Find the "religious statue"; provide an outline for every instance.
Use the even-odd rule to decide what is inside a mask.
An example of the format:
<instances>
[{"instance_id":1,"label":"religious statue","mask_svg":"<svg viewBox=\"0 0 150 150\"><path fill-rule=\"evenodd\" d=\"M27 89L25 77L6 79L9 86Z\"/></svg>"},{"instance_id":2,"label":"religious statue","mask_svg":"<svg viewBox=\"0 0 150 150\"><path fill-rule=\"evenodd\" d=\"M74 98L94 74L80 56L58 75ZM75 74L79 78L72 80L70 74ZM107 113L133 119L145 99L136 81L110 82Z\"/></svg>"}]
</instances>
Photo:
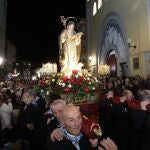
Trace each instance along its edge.
<instances>
[{"instance_id":1,"label":"religious statue","mask_svg":"<svg viewBox=\"0 0 150 150\"><path fill-rule=\"evenodd\" d=\"M64 28L64 29L61 33L59 37L59 45L60 51L59 49L60 58L61 72L67 75L71 74L72 70L76 69L77 70L80 58L81 48L81 37L83 34L82 32L76 33L75 28L77 21L77 19L73 17L69 17L65 19L64 16L61 16L61 22L63 22Z\"/></svg>"}]
</instances>

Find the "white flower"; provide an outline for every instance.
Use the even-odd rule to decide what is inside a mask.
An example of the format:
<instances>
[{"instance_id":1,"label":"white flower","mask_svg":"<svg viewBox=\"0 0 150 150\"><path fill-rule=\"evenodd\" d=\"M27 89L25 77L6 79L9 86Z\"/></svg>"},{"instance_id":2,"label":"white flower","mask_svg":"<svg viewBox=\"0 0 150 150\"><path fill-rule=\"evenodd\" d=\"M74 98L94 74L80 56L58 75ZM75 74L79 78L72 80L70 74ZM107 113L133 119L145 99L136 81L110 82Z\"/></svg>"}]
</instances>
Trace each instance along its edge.
<instances>
[{"instance_id":1,"label":"white flower","mask_svg":"<svg viewBox=\"0 0 150 150\"><path fill-rule=\"evenodd\" d=\"M98 79L95 79L95 82L98 82Z\"/></svg>"},{"instance_id":2,"label":"white flower","mask_svg":"<svg viewBox=\"0 0 150 150\"><path fill-rule=\"evenodd\" d=\"M92 90L95 90L95 87L93 87Z\"/></svg>"},{"instance_id":3,"label":"white flower","mask_svg":"<svg viewBox=\"0 0 150 150\"><path fill-rule=\"evenodd\" d=\"M76 74L75 76L77 79L79 75Z\"/></svg>"},{"instance_id":4,"label":"white flower","mask_svg":"<svg viewBox=\"0 0 150 150\"><path fill-rule=\"evenodd\" d=\"M62 83L62 87L65 87L65 83Z\"/></svg>"},{"instance_id":5,"label":"white flower","mask_svg":"<svg viewBox=\"0 0 150 150\"><path fill-rule=\"evenodd\" d=\"M42 89L39 91L42 93L45 91Z\"/></svg>"},{"instance_id":6,"label":"white flower","mask_svg":"<svg viewBox=\"0 0 150 150\"><path fill-rule=\"evenodd\" d=\"M52 82L55 82L55 79L52 79Z\"/></svg>"},{"instance_id":7,"label":"white flower","mask_svg":"<svg viewBox=\"0 0 150 150\"><path fill-rule=\"evenodd\" d=\"M70 84L67 86L70 88L73 86Z\"/></svg>"}]
</instances>

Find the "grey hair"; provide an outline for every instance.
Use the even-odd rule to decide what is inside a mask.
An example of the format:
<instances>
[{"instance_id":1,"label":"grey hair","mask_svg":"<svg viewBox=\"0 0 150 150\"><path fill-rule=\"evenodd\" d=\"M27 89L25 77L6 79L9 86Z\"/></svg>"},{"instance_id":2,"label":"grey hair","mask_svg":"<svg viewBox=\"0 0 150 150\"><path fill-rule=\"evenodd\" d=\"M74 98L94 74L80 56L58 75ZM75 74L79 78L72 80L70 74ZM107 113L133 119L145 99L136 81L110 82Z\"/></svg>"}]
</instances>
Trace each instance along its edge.
<instances>
[{"instance_id":1,"label":"grey hair","mask_svg":"<svg viewBox=\"0 0 150 150\"><path fill-rule=\"evenodd\" d=\"M61 99L56 99L58 100L54 100L51 104L51 106L59 104L66 105L66 101Z\"/></svg>"},{"instance_id":2,"label":"grey hair","mask_svg":"<svg viewBox=\"0 0 150 150\"><path fill-rule=\"evenodd\" d=\"M139 92L138 90L139 98L140 101L149 100L150 102L150 93L146 90L140 90Z\"/></svg>"},{"instance_id":3,"label":"grey hair","mask_svg":"<svg viewBox=\"0 0 150 150\"><path fill-rule=\"evenodd\" d=\"M122 90L121 96L127 96L128 94L128 92L133 92L130 90L124 90L123 92Z\"/></svg>"}]
</instances>

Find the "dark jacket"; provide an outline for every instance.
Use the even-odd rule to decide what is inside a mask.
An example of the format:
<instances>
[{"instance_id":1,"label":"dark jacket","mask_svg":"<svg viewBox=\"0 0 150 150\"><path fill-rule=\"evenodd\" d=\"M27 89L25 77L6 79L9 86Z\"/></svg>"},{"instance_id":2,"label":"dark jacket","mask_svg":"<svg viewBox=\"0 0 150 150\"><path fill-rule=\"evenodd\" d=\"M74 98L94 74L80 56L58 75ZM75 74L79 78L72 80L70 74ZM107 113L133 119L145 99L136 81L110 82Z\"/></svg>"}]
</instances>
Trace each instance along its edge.
<instances>
[{"instance_id":1,"label":"dark jacket","mask_svg":"<svg viewBox=\"0 0 150 150\"><path fill-rule=\"evenodd\" d=\"M133 133L132 132L132 124L130 114L131 114L131 110L128 106L126 102L122 103L121 102L117 104L114 104L113 117L113 129L112 127L113 136L112 136L114 140L118 147L118 149L125 149L130 150L132 137Z\"/></svg>"},{"instance_id":2,"label":"dark jacket","mask_svg":"<svg viewBox=\"0 0 150 150\"><path fill-rule=\"evenodd\" d=\"M46 110L45 104L45 100L41 97L38 97L37 95L36 100L36 101L32 103L37 107L37 109L39 112L42 117L43 115Z\"/></svg>"},{"instance_id":3,"label":"dark jacket","mask_svg":"<svg viewBox=\"0 0 150 150\"><path fill-rule=\"evenodd\" d=\"M55 117L52 117L52 118L48 125L47 124L48 128L48 134L50 135L54 129L61 127L60 126L60 124Z\"/></svg>"},{"instance_id":4,"label":"dark jacket","mask_svg":"<svg viewBox=\"0 0 150 150\"><path fill-rule=\"evenodd\" d=\"M27 104L29 105L25 105L20 111L18 121L18 128L19 138L25 139L25 140L29 141L32 147L33 148L37 150L42 150L43 146L45 145L45 141L47 136L47 128L45 120L41 116L36 106L32 104ZM29 129L27 128L27 124L31 124L32 123L34 127L33 129Z\"/></svg>"},{"instance_id":5,"label":"dark jacket","mask_svg":"<svg viewBox=\"0 0 150 150\"><path fill-rule=\"evenodd\" d=\"M77 150L73 144L70 142L72 141L70 141L64 137L62 141L59 141L53 142L49 140L49 141L48 145L47 150ZM84 135L80 140L79 142L80 150L94 150L91 146L88 140Z\"/></svg>"},{"instance_id":6,"label":"dark jacket","mask_svg":"<svg viewBox=\"0 0 150 150\"><path fill-rule=\"evenodd\" d=\"M103 99L99 101L99 123L101 127L103 134L104 137L111 137L112 133L112 127L113 117L112 119L113 115L112 117L113 109L113 103L111 97L110 99L104 98Z\"/></svg>"},{"instance_id":7,"label":"dark jacket","mask_svg":"<svg viewBox=\"0 0 150 150\"><path fill-rule=\"evenodd\" d=\"M132 115L133 119L133 121L134 129L133 127L134 133L133 142L132 149L141 150L149 150L150 148L150 135L149 137L150 133L150 113L142 110L137 110L139 111L134 111Z\"/></svg>"}]
</instances>

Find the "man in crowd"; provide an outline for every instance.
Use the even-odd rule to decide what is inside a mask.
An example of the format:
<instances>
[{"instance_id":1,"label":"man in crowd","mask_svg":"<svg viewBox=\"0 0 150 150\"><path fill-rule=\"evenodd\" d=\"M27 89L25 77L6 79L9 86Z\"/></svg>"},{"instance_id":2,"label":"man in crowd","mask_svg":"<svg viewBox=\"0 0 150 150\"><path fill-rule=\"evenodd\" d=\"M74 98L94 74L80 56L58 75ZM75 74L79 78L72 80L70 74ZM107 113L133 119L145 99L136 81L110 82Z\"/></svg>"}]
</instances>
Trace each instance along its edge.
<instances>
[{"instance_id":1,"label":"man in crowd","mask_svg":"<svg viewBox=\"0 0 150 150\"><path fill-rule=\"evenodd\" d=\"M61 140L62 139L62 135L59 129L62 125L62 114L61 114L63 109L66 104L67 103L63 100L61 99L57 99L59 100L55 100L51 105L50 103L50 106L53 116L48 124L48 134L49 134L52 141L55 141L55 139Z\"/></svg>"},{"instance_id":2,"label":"man in crowd","mask_svg":"<svg viewBox=\"0 0 150 150\"><path fill-rule=\"evenodd\" d=\"M150 135L149 137L150 133L150 112L147 111L147 106L150 105L150 91L148 90L141 90L140 92L139 90L139 95L141 110L137 110L132 113L133 125L133 129L134 133L133 136L133 140L132 149L141 150L146 150L150 149Z\"/></svg>"},{"instance_id":3,"label":"man in crowd","mask_svg":"<svg viewBox=\"0 0 150 150\"><path fill-rule=\"evenodd\" d=\"M46 107L45 100L39 95L37 95L37 92L33 89L29 89L28 92L32 100L32 104L36 106L37 108L37 109L41 115L42 117L45 111L45 105Z\"/></svg>"},{"instance_id":4,"label":"man in crowd","mask_svg":"<svg viewBox=\"0 0 150 150\"><path fill-rule=\"evenodd\" d=\"M62 121L63 125L60 129L63 135L63 139L60 141L56 141L54 142L50 140L49 145L49 149L62 150L81 150L91 150L92 148L89 141L87 137L86 137L81 133L81 129L82 117L80 112L78 108L72 104L67 104L69 105L65 105L62 112Z\"/></svg>"},{"instance_id":5,"label":"man in crowd","mask_svg":"<svg viewBox=\"0 0 150 150\"><path fill-rule=\"evenodd\" d=\"M55 117L56 115L59 119L57 120L61 121L62 125L61 127L54 130L53 131L50 136L50 139L48 145L48 149L63 150L90 150L97 149L98 147L98 138L96 139L90 139L84 135L81 131L82 120L82 116L78 108L72 104L63 105L61 112L59 115L55 112L54 111L53 103L51 108L54 113ZM107 138L109 139L102 140L100 143L99 149L105 148L106 150L110 148L110 147L114 148L111 150L117 150L117 148L116 146L111 139ZM55 103L56 105L56 102Z\"/></svg>"},{"instance_id":6,"label":"man in crowd","mask_svg":"<svg viewBox=\"0 0 150 150\"><path fill-rule=\"evenodd\" d=\"M54 92L51 92L49 95L49 97L48 102L46 106L46 110L44 114L44 119L45 117L47 123L48 125L51 120L53 116L53 114L51 108L51 104L56 100L60 100L61 98L61 97L58 93Z\"/></svg>"},{"instance_id":7,"label":"man in crowd","mask_svg":"<svg viewBox=\"0 0 150 150\"><path fill-rule=\"evenodd\" d=\"M25 139L26 140L30 142L31 146L32 149L41 150L43 149L44 150L45 141L47 129L46 123L43 118L40 111L35 103L33 105L34 98L36 97L35 95L35 91L30 89L31 90L28 90L24 91L23 96L23 101L25 105L20 109L18 119L18 127L19 138Z\"/></svg>"}]
</instances>

